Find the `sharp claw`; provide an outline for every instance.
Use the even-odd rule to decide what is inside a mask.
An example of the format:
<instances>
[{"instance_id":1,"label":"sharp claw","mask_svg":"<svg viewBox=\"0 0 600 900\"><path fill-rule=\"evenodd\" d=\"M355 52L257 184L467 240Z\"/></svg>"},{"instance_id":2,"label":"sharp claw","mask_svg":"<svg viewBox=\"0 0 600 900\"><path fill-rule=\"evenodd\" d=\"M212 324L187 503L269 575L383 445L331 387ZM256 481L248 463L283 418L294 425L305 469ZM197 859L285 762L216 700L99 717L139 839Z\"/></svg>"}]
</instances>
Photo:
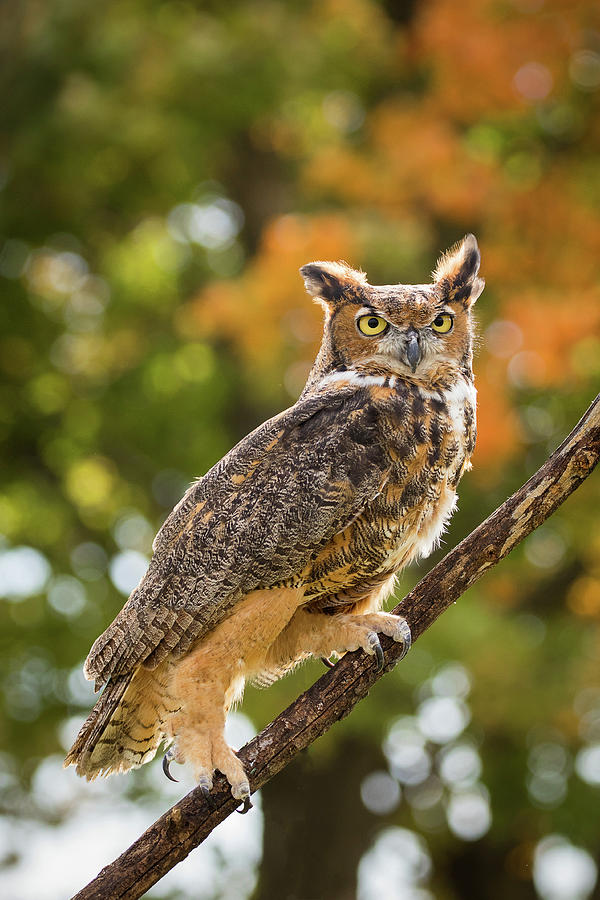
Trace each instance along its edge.
<instances>
[{"instance_id":1,"label":"sharp claw","mask_svg":"<svg viewBox=\"0 0 600 900\"><path fill-rule=\"evenodd\" d=\"M245 814L252 808L252 804L250 800L250 786L247 780L237 785L232 785L232 794L243 804L242 808L236 808L236 811L241 814Z\"/></svg>"},{"instance_id":2,"label":"sharp claw","mask_svg":"<svg viewBox=\"0 0 600 900\"><path fill-rule=\"evenodd\" d=\"M173 782L178 783L178 779L175 778L170 772L170 765L173 760L173 757L170 750L163 755L162 766L163 771L167 778Z\"/></svg>"},{"instance_id":3,"label":"sharp claw","mask_svg":"<svg viewBox=\"0 0 600 900\"><path fill-rule=\"evenodd\" d=\"M368 641L369 646L376 657L376 665L377 671L382 671L384 664L384 655L379 638L376 632L372 632L369 636Z\"/></svg>"},{"instance_id":4,"label":"sharp claw","mask_svg":"<svg viewBox=\"0 0 600 900\"><path fill-rule=\"evenodd\" d=\"M335 664L335 663L330 660L329 658L325 657L321 657L321 659L324 665L328 668L334 668Z\"/></svg>"},{"instance_id":5,"label":"sharp claw","mask_svg":"<svg viewBox=\"0 0 600 900\"><path fill-rule=\"evenodd\" d=\"M245 814L252 808L252 804L249 795L243 799L243 806L241 809L237 808L236 811L240 814Z\"/></svg>"},{"instance_id":6,"label":"sharp claw","mask_svg":"<svg viewBox=\"0 0 600 900\"><path fill-rule=\"evenodd\" d=\"M400 639L403 644L402 651L397 661L401 661L406 655L410 649L412 644L412 638L410 626L403 618L399 624L399 629L401 633Z\"/></svg>"}]
</instances>

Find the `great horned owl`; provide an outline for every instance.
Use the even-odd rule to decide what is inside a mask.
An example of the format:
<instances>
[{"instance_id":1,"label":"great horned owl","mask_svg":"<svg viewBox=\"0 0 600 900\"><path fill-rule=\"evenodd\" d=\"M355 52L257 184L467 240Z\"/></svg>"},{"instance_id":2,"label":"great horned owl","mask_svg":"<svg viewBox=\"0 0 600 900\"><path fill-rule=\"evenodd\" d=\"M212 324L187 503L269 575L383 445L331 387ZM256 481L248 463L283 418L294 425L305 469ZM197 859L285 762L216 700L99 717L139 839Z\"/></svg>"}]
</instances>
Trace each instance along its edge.
<instances>
[{"instance_id":1,"label":"great horned owl","mask_svg":"<svg viewBox=\"0 0 600 900\"><path fill-rule=\"evenodd\" d=\"M157 534L150 567L114 621L95 642L84 666L85 676L105 688L64 762L89 778L128 770L152 759L161 743L171 746L167 759L190 761L203 792L209 794L215 769L227 776L234 797L249 805L249 781L239 759L223 739L226 714L249 678L268 683L310 654L323 657L359 648L383 661L378 632L410 645L410 632L404 619L380 611L398 572L412 560L432 552L455 506L457 481L469 466L475 440L475 393L472 370L472 306L485 285L477 276L480 256L475 238L470 234L439 260L432 284L371 286L364 275L343 263L314 262L301 268L308 292L325 307L324 339L299 401L252 432L189 489Z\"/></svg>"}]
</instances>

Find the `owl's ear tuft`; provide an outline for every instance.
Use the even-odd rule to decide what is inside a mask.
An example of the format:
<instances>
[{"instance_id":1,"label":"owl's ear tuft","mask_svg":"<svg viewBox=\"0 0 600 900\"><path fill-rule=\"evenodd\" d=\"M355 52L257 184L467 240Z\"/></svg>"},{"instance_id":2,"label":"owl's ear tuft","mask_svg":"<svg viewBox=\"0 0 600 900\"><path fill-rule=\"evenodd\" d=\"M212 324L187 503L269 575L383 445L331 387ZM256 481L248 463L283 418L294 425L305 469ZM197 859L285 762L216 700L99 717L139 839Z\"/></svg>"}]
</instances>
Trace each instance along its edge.
<instances>
[{"instance_id":1,"label":"owl's ear tuft","mask_svg":"<svg viewBox=\"0 0 600 900\"><path fill-rule=\"evenodd\" d=\"M432 278L439 284L445 300L450 303L455 302L468 306L473 305L483 290L485 284L484 280L478 277L480 261L480 254L476 238L473 234L468 234L444 254L440 257Z\"/></svg>"},{"instance_id":2,"label":"owl's ear tuft","mask_svg":"<svg viewBox=\"0 0 600 900\"><path fill-rule=\"evenodd\" d=\"M334 303L341 299L343 295L358 293L362 295L363 289L366 284L366 276L363 272L355 270L344 262L330 262L316 261L301 267L300 272L303 278L307 292L316 299L329 303Z\"/></svg>"}]
</instances>

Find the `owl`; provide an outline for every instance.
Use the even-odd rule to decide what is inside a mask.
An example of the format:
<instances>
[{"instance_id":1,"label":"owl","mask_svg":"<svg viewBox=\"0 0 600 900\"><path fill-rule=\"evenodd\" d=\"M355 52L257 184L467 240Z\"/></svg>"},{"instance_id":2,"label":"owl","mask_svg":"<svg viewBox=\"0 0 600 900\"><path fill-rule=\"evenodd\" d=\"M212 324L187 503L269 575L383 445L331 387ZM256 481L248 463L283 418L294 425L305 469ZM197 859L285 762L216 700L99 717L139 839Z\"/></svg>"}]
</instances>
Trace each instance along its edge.
<instances>
[{"instance_id":1,"label":"owl","mask_svg":"<svg viewBox=\"0 0 600 900\"><path fill-rule=\"evenodd\" d=\"M305 658L362 649L381 667L384 661L379 635L385 634L409 648L411 631L403 618L381 611L403 566L434 549L456 504L456 488L474 450L476 398L472 369L473 327L471 310L485 283L478 276L480 256L474 235L468 235L439 260L431 284L373 286L362 273L341 262L313 262L300 269L308 292L323 306L325 317L322 344L301 396L292 407L259 426L191 487L166 520L155 539L149 568L115 619L94 644L84 665L85 676L104 689L64 761L89 779L138 767L153 758L161 744L166 745L165 772L172 761L191 763L201 790L209 800L216 769L228 779L233 796L249 808L250 785L242 764L223 736L227 711L241 697L246 680L269 684Z\"/></svg>"}]
</instances>

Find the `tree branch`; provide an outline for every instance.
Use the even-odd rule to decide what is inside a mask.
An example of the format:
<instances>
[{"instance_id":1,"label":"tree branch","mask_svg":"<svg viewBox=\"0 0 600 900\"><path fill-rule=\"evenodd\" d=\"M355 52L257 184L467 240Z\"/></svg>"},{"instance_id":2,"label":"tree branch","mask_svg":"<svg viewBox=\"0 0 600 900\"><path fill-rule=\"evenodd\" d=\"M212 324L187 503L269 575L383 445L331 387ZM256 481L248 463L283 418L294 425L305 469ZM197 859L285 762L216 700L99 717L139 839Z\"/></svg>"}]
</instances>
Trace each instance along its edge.
<instances>
[{"instance_id":1,"label":"tree branch","mask_svg":"<svg viewBox=\"0 0 600 900\"><path fill-rule=\"evenodd\" d=\"M506 556L521 541L550 516L593 470L600 455L600 398L599 394L576 427L544 464L528 481L432 569L393 611L406 617L415 640L452 604L490 568ZM194 789L162 816L127 850L75 896L72 900L136 900L207 837L210 832L233 811L238 802L232 799L223 776L216 780L213 792L214 809L209 809L199 789ZM241 750L239 755L250 778L252 790L256 791L287 765L294 756L351 711L383 673L377 671L372 658L358 652L347 655ZM384 673L394 667L401 648L388 638L382 638L385 657Z\"/></svg>"}]
</instances>

